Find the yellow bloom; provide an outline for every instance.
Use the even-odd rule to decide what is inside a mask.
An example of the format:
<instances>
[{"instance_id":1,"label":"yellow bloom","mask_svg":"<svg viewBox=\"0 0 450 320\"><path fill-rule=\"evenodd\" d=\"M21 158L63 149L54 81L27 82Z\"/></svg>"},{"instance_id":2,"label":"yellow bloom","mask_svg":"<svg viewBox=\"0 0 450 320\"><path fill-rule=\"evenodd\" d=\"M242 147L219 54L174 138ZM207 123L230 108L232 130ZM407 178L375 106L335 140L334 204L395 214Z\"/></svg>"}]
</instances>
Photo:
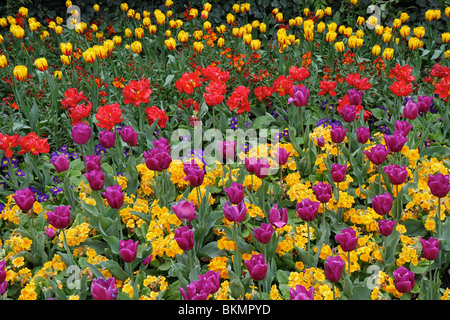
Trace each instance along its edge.
<instances>
[{"instance_id":1,"label":"yellow bloom","mask_svg":"<svg viewBox=\"0 0 450 320\"><path fill-rule=\"evenodd\" d=\"M28 70L26 66L22 65L19 65L15 67L13 73L17 81L22 81L26 80L27 76L27 72Z\"/></svg>"},{"instance_id":2,"label":"yellow bloom","mask_svg":"<svg viewBox=\"0 0 450 320\"><path fill-rule=\"evenodd\" d=\"M134 41L131 45L131 49L134 53L138 54L142 52L142 46L141 42L137 41Z\"/></svg>"}]
</instances>

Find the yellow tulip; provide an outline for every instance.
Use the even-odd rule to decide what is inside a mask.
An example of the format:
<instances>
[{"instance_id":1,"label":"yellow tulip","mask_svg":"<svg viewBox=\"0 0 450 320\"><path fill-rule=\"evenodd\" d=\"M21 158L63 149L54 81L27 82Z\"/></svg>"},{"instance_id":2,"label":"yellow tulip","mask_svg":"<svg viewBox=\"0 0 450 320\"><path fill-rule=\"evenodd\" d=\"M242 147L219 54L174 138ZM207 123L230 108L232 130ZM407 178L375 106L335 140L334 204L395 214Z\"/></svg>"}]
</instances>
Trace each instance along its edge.
<instances>
[{"instance_id":1,"label":"yellow tulip","mask_svg":"<svg viewBox=\"0 0 450 320\"><path fill-rule=\"evenodd\" d=\"M393 27L396 29L397 29L401 26L402 22L400 19L394 19L393 23Z\"/></svg>"},{"instance_id":2,"label":"yellow tulip","mask_svg":"<svg viewBox=\"0 0 450 320\"><path fill-rule=\"evenodd\" d=\"M201 40L203 37L203 31L201 30L196 30L193 35L194 37L194 39L199 40Z\"/></svg>"},{"instance_id":3,"label":"yellow tulip","mask_svg":"<svg viewBox=\"0 0 450 320\"><path fill-rule=\"evenodd\" d=\"M56 26L54 30L56 34L61 35L63 32L63 27L61 26Z\"/></svg>"},{"instance_id":4,"label":"yellow tulip","mask_svg":"<svg viewBox=\"0 0 450 320\"><path fill-rule=\"evenodd\" d=\"M61 80L62 76L62 72L60 70L56 70L54 73L54 78L58 80Z\"/></svg>"},{"instance_id":5,"label":"yellow tulip","mask_svg":"<svg viewBox=\"0 0 450 320\"><path fill-rule=\"evenodd\" d=\"M22 81L26 80L27 76L27 70L26 66L22 65L19 65L14 68L13 73L17 81Z\"/></svg>"},{"instance_id":6,"label":"yellow tulip","mask_svg":"<svg viewBox=\"0 0 450 320\"><path fill-rule=\"evenodd\" d=\"M131 45L131 49L134 53L139 54L142 52L142 46L141 42L137 41L134 41Z\"/></svg>"},{"instance_id":7,"label":"yellow tulip","mask_svg":"<svg viewBox=\"0 0 450 320\"><path fill-rule=\"evenodd\" d=\"M235 17L232 13L228 13L226 17L226 19L227 23L231 25L232 24L235 22Z\"/></svg>"},{"instance_id":8,"label":"yellow tulip","mask_svg":"<svg viewBox=\"0 0 450 320\"><path fill-rule=\"evenodd\" d=\"M259 30L261 33L265 33L267 29L267 27L265 23L263 21L261 24L260 22Z\"/></svg>"},{"instance_id":9,"label":"yellow tulip","mask_svg":"<svg viewBox=\"0 0 450 320\"><path fill-rule=\"evenodd\" d=\"M98 12L100 10L100 6L98 4L94 4L93 8L95 12Z\"/></svg>"},{"instance_id":10,"label":"yellow tulip","mask_svg":"<svg viewBox=\"0 0 450 320\"><path fill-rule=\"evenodd\" d=\"M251 33L247 33L243 36L243 40L246 45L250 45L250 44L252 40L252 35Z\"/></svg>"},{"instance_id":11,"label":"yellow tulip","mask_svg":"<svg viewBox=\"0 0 450 320\"><path fill-rule=\"evenodd\" d=\"M190 16L195 19L196 18L198 17L198 10L195 8L191 8L189 12L189 16Z\"/></svg>"},{"instance_id":12,"label":"yellow tulip","mask_svg":"<svg viewBox=\"0 0 450 320\"><path fill-rule=\"evenodd\" d=\"M319 33L323 33L324 30L326 25L325 24L323 21L321 22L317 25L317 32Z\"/></svg>"},{"instance_id":13,"label":"yellow tulip","mask_svg":"<svg viewBox=\"0 0 450 320\"><path fill-rule=\"evenodd\" d=\"M240 11L241 13L245 13L249 11L251 6L250 7L250 3L244 3L240 5Z\"/></svg>"},{"instance_id":14,"label":"yellow tulip","mask_svg":"<svg viewBox=\"0 0 450 320\"><path fill-rule=\"evenodd\" d=\"M380 45L374 45L372 48L372 54L373 56L377 56L381 53L381 49Z\"/></svg>"},{"instance_id":15,"label":"yellow tulip","mask_svg":"<svg viewBox=\"0 0 450 320\"><path fill-rule=\"evenodd\" d=\"M82 55L86 63L91 63L95 62L96 58L96 53L94 49L93 48L89 48L83 52Z\"/></svg>"},{"instance_id":16,"label":"yellow tulip","mask_svg":"<svg viewBox=\"0 0 450 320\"><path fill-rule=\"evenodd\" d=\"M211 23L209 21L205 21L203 24L203 28L206 30L212 29L211 28Z\"/></svg>"},{"instance_id":17,"label":"yellow tulip","mask_svg":"<svg viewBox=\"0 0 450 320\"><path fill-rule=\"evenodd\" d=\"M203 43L197 41L193 43L193 48L196 53L201 53L204 47Z\"/></svg>"},{"instance_id":18,"label":"yellow tulip","mask_svg":"<svg viewBox=\"0 0 450 320\"><path fill-rule=\"evenodd\" d=\"M337 36L337 33L333 31L328 31L325 38L325 41L331 43L329 42L334 42Z\"/></svg>"},{"instance_id":19,"label":"yellow tulip","mask_svg":"<svg viewBox=\"0 0 450 320\"><path fill-rule=\"evenodd\" d=\"M295 20L296 26L300 27L301 25L302 27L303 22L303 18L299 16L298 16L293 20Z\"/></svg>"},{"instance_id":20,"label":"yellow tulip","mask_svg":"<svg viewBox=\"0 0 450 320\"><path fill-rule=\"evenodd\" d=\"M337 24L335 22L330 22L332 23L328 24L327 29L329 32L336 32L337 28Z\"/></svg>"},{"instance_id":21,"label":"yellow tulip","mask_svg":"<svg viewBox=\"0 0 450 320\"><path fill-rule=\"evenodd\" d=\"M126 36L128 38L130 38L132 35L132 33L131 29L127 28L124 30L125 37Z\"/></svg>"},{"instance_id":22,"label":"yellow tulip","mask_svg":"<svg viewBox=\"0 0 450 320\"><path fill-rule=\"evenodd\" d=\"M309 41L313 41L314 37L314 32L313 28L306 28L304 31L304 36L306 41L311 42Z\"/></svg>"},{"instance_id":23,"label":"yellow tulip","mask_svg":"<svg viewBox=\"0 0 450 320\"><path fill-rule=\"evenodd\" d=\"M209 15L208 11L202 10L201 15L202 19L208 19L208 15Z\"/></svg>"},{"instance_id":24,"label":"yellow tulip","mask_svg":"<svg viewBox=\"0 0 450 320\"><path fill-rule=\"evenodd\" d=\"M394 49L390 48L385 48L385 49L382 54L385 60L389 60L393 59Z\"/></svg>"},{"instance_id":25,"label":"yellow tulip","mask_svg":"<svg viewBox=\"0 0 450 320\"><path fill-rule=\"evenodd\" d=\"M384 32L386 33L383 33L382 40L383 42L387 43L391 40L392 34L388 32Z\"/></svg>"},{"instance_id":26,"label":"yellow tulip","mask_svg":"<svg viewBox=\"0 0 450 320\"><path fill-rule=\"evenodd\" d=\"M129 9L127 12L128 19L129 18L133 18L135 15L135 10L133 9Z\"/></svg>"},{"instance_id":27,"label":"yellow tulip","mask_svg":"<svg viewBox=\"0 0 450 320\"><path fill-rule=\"evenodd\" d=\"M445 58L449 58L450 56L450 50L446 50L448 51L445 51L444 56Z\"/></svg>"},{"instance_id":28,"label":"yellow tulip","mask_svg":"<svg viewBox=\"0 0 450 320\"><path fill-rule=\"evenodd\" d=\"M223 47L225 43L225 41L223 37L220 37L217 41L217 46L219 47Z\"/></svg>"},{"instance_id":29,"label":"yellow tulip","mask_svg":"<svg viewBox=\"0 0 450 320\"><path fill-rule=\"evenodd\" d=\"M258 29L260 25L260 22L257 20L255 20L251 23L252 29Z\"/></svg>"},{"instance_id":30,"label":"yellow tulip","mask_svg":"<svg viewBox=\"0 0 450 320\"><path fill-rule=\"evenodd\" d=\"M7 60L5 55L0 55L0 68L5 68L8 64Z\"/></svg>"},{"instance_id":31,"label":"yellow tulip","mask_svg":"<svg viewBox=\"0 0 450 320\"><path fill-rule=\"evenodd\" d=\"M205 3L203 6L203 10L205 10L205 11L209 12L211 11L212 5L209 3Z\"/></svg>"},{"instance_id":32,"label":"yellow tulip","mask_svg":"<svg viewBox=\"0 0 450 320\"><path fill-rule=\"evenodd\" d=\"M60 49L63 54L67 56L70 56L72 54L73 48L72 44L70 42L68 43L60 43Z\"/></svg>"},{"instance_id":33,"label":"yellow tulip","mask_svg":"<svg viewBox=\"0 0 450 320\"><path fill-rule=\"evenodd\" d=\"M308 16L310 12L309 8L304 8L303 13L304 16Z\"/></svg>"},{"instance_id":34,"label":"yellow tulip","mask_svg":"<svg viewBox=\"0 0 450 320\"><path fill-rule=\"evenodd\" d=\"M39 58L35 60L35 65L37 69L41 71L45 71L48 70L49 67L46 58Z\"/></svg>"},{"instance_id":35,"label":"yellow tulip","mask_svg":"<svg viewBox=\"0 0 450 320\"><path fill-rule=\"evenodd\" d=\"M399 31L400 35L404 38L408 37L410 34L410 27L405 25L403 25L400 29Z\"/></svg>"},{"instance_id":36,"label":"yellow tulip","mask_svg":"<svg viewBox=\"0 0 450 320\"><path fill-rule=\"evenodd\" d=\"M363 25L365 21L365 18L361 16L360 15L357 19L356 24L359 26Z\"/></svg>"},{"instance_id":37,"label":"yellow tulip","mask_svg":"<svg viewBox=\"0 0 450 320\"><path fill-rule=\"evenodd\" d=\"M409 20L409 16L406 12L402 12L404 13L401 13L400 18L401 22L404 23L408 21Z\"/></svg>"},{"instance_id":38,"label":"yellow tulip","mask_svg":"<svg viewBox=\"0 0 450 320\"><path fill-rule=\"evenodd\" d=\"M226 26L222 24L223 25L221 25L218 27L216 27L217 32L221 34L223 34L226 30Z\"/></svg>"},{"instance_id":39,"label":"yellow tulip","mask_svg":"<svg viewBox=\"0 0 450 320\"><path fill-rule=\"evenodd\" d=\"M95 52L95 56L100 59L103 59L107 57L109 52L107 47L102 45L97 45L93 47L93 48Z\"/></svg>"},{"instance_id":40,"label":"yellow tulip","mask_svg":"<svg viewBox=\"0 0 450 320\"><path fill-rule=\"evenodd\" d=\"M259 50L261 46L261 41L259 39L255 39L251 41L250 46L253 50Z\"/></svg>"},{"instance_id":41,"label":"yellow tulip","mask_svg":"<svg viewBox=\"0 0 450 320\"><path fill-rule=\"evenodd\" d=\"M148 17L144 17L142 22L145 28L148 28L151 24L151 19Z\"/></svg>"},{"instance_id":42,"label":"yellow tulip","mask_svg":"<svg viewBox=\"0 0 450 320\"><path fill-rule=\"evenodd\" d=\"M173 1L171 0L167 0L165 1L165 5L168 9L169 8L173 5Z\"/></svg>"},{"instance_id":43,"label":"yellow tulip","mask_svg":"<svg viewBox=\"0 0 450 320\"><path fill-rule=\"evenodd\" d=\"M122 43L122 39L121 37L116 35L116 36L113 37L113 41L115 45L120 45Z\"/></svg>"},{"instance_id":44,"label":"yellow tulip","mask_svg":"<svg viewBox=\"0 0 450 320\"><path fill-rule=\"evenodd\" d=\"M157 31L157 26L155 25L151 25L150 27L149 25L149 30L150 34L155 34Z\"/></svg>"},{"instance_id":45,"label":"yellow tulip","mask_svg":"<svg viewBox=\"0 0 450 320\"><path fill-rule=\"evenodd\" d=\"M182 43L186 43L187 42L189 37L189 33L186 32L182 30L178 33L178 41Z\"/></svg>"},{"instance_id":46,"label":"yellow tulip","mask_svg":"<svg viewBox=\"0 0 450 320\"><path fill-rule=\"evenodd\" d=\"M233 4L232 9L233 12L235 13L239 13L240 11L240 5L238 4Z\"/></svg>"},{"instance_id":47,"label":"yellow tulip","mask_svg":"<svg viewBox=\"0 0 450 320\"><path fill-rule=\"evenodd\" d=\"M129 11L128 10L128 4L126 3L121 3L120 7L123 12Z\"/></svg>"},{"instance_id":48,"label":"yellow tulip","mask_svg":"<svg viewBox=\"0 0 450 320\"><path fill-rule=\"evenodd\" d=\"M354 35L350 36L348 40L348 44L349 48L356 48L358 43L357 42L358 38Z\"/></svg>"},{"instance_id":49,"label":"yellow tulip","mask_svg":"<svg viewBox=\"0 0 450 320\"><path fill-rule=\"evenodd\" d=\"M375 28L375 33L379 36L381 36L384 32L384 27L380 25L376 25Z\"/></svg>"},{"instance_id":50,"label":"yellow tulip","mask_svg":"<svg viewBox=\"0 0 450 320\"><path fill-rule=\"evenodd\" d=\"M144 35L144 29L142 28L136 28L134 31L134 33L136 37L137 38L139 39L143 37Z\"/></svg>"},{"instance_id":51,"label":"yellow tulip","mask_svg":"<svg viewBox=\"0 0 450 320\"><path fill-rule=\"evenodd\" d=\"M63 65L70 65L71 61L71 56L63 55L61 55L60 58Z\"/></svg>"},{"instance_id":52,"label":"yellow tulip","mask_svg":"<svg viewBox=\"0 0 450 320\"><path fill-rule=\"evenodd\" d=\"M344 30L343 35L346 36L348 38L352 35L353 31L354 30L350 27L348 27Z\"/></svg>"},{"instance_id":53,"label":"yellow tulip","mask_svg":"<svg viewBox=\"0 0 450 320\"><path fill-rule=\"evenodd\" d=\"M441 36L443 44L444 43L448 43L450 40L450 34L449 32L445 32L447 33L443 33Z\"/></svg>"},{"instance_id":54,"label":"yellow tulip","mask_svg":"<svg viewBox=\"0 0 450 320\"><path fill-rule=\"evenodd\" d=\"M446 7L445 10L445 14L447 18L450 18L450 7Z\"/></svg>"},{"instance_id":55,"label":"yellow tulip","mask_svg":"<svg viewBox=\"0 0 450 320\"><path fill-rule=\"evenodd\" d=\"M416 38L417 37L418 39L422 39L425 34L425 28L422 26L418 27L417 27L413 29L413 32Z\"/></svg>"},{"instance_id":56,"label":"yellow tulip","mask_svg":"<svg viewBox=\"0 0 450 320\"><path fill-rule=\"evenodd\" d=\"M172 50L174 50L176 47L176 40L174 38L170 37L169 39L165 40L165 42L164 42L167 49Z\"/></svg>"},{"instance_id":57,"label":"yellow tulip","mask_svg":"<svg viewBox=\"0 0 450 320\"><path fill-rule=\"evenodd\" d=\"M326 7L324 11L325 15L329 16L332 15L332 8L330 7Z\"/></svg>"},{"instance_id":58,"label":"yellow tulip","mask_svg":"<svg viewBox=\"0 0 450 320\"><path fill-rule=\"evenodd\" d=\"M336 51L341 52L343 52L345 50L345 46L343 42L341 40L340 42L336 42L334 45Z\"/></svg>"},{"instance_id":59,"label":"yellow tulip","mask_svg":"<svg viewBox=\"0 0 450 320\"><path fill-rule=\"evenodd\" d=\"M362 30L358 30L355 35L356 35L357 38L362 39L364 36L364 31Z\"/></svg>"},{"instance_id":60,"label":"yellow tulip","mask_svg":"<svg viewBox=\"0 0 450 320\"><path fill-rule=\"evenodd\" d=\"M19 10L19 14L23 17L27 17L28 15L28 9L25 7L20 7Z\"/></svg>"},{"instance_id":61,"label":"yellow tulip","mask_svg":"<svg viewBox=\"0 0 450 320\"><path fill-rule=\"evenodd\" d=\"M108 49L109 54L110 53L114 50L115 44L116 43L112 40L109 39L107 40L102 44Z\"/></svg>"},{"instance_id":62,"label":"yellow tulip","mask_svg":"<svg viewBox=\"0 0 450 320\"><path fill-rule=\"evenodd\" d=\"M11 25L10 30L13 35L17 38L20 39L24 38L25 34L25 30L21 27L18 25Z\"/></svg>"}]
</instances>

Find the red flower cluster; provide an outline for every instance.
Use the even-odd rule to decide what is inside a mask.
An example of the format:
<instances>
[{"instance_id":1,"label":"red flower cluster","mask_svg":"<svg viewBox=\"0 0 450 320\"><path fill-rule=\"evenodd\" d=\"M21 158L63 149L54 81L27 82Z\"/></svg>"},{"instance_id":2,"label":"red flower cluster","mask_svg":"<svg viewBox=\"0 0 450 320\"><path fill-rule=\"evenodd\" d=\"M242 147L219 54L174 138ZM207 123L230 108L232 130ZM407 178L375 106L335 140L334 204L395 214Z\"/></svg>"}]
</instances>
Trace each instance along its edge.
<instances>
[{"instance_id":1,"label":"red flower cluster","mask_svg":"<svg viewBox=\"0 0 450 320\"><path fill-rule=\"evenodd\" d=\"M149 125L152 125L157 119L158 121L157 123L160 128L165 128L168 118L164 110L162 110L155 106L151 106L153 107L147 107L145 110L146 116L149 123Z\"/></svg>"},{"instance_id":2,"label":"red flower cluster","mask_svg":"<svg viewBox=\"0 0 450 320\"><path fill-rule=\"evenodd\" d=\"M19 138L19 144L22 149L17 153L20 154L24 154L30 152L34 155L38 155L40 153L47 153L50 151L50 147L47 141L47 138L44 138L40 139L38 135L34 132L31 132L27 135Z\"/></svg>"},{"instance_id":3,"label":"red flower cluster","mask_svg":"<svg viewBox=\"0 0 450 320\"><path fill-rule=\"evenodd\" d=\"M185 109L190 110L191 108L195 108L193 109L198 112L199 110L199 103L195 100L191 98L187 99L179 100L178 103L178 107L183 110Z\"/></svg>"},{"instance_id":4,"label":"red flower cluster","mask_svg":"<svg viewBox=\"0 0 450 320\"><path fill-rule=\"evenodd\" d=\"M139 80L133 80L127 85L122 89L122 91L124 98L123 103L126 104L132 103L136 107L143 103L149 103L150 96L153 92L150 87L150 83L149 79L143 78Z\"/></svg>"},{"instance_id":5,"label":"red flower cluster","mask_svg":"<svg viewBox=\"0 0 450 320\"><path fill-rule=\"evenodd\" d=\"M264 86L259 86L254 89L254 93L257 99L261 101L271 96L273 92L273 88L272 87Z\"/></svg>"},{"instance_id":6,"label":"red flower cluster","mask_svg":"<svg viewBox=\"0 0 450 320\"><path fill-rule=\"evenodd\" d=\"M229 79L229 72L225 71L224 71L220 68L214 65L209 65L205 68L202 68L201 71L202 76L204 77L203 81L219 81L223 83L226 83Z\"/></svg>"},{"instance_id":7,"label":"red flower cluster","mask_svg":"<svg viewBox=\"0 0 450 320\"><path fill-rule=\"evenodd\" d=\"M391 71L394 76L395 76L396 80L391 84L390 89L393 94L399 97L407 96L411 94L413 87L412 82L416 79L411 73L413 69L407 64L402 67L397 63L395 67Z\"/></svg>"},{"instance_id":8,"label":"red flower cluster","mask_svg":"<svg viewBox=\"0 0 450 320\"><path fill-rule=\"evenodd\" d=\"M12 148L16 147L19 143L19 136L18 134L12 135L14 136L4 135L0 133L0 150L3 150L5 155L7 158L11 158L13 154L12 149Z\"/></svg>"},{"instance_id":9,"label":"red flower cluster","mask_svg":"<svg viewBox=\"0 0 450 320\"><path fill-rule=\"evenodd\" d=\"M175 86L178 90L180 93L184 93L191 94L194 92L195 88L201 87L202 83L201 79L197 73L193 72L185 72L180 79L175 82Z\"/></svg>"},{"instance_id":10,"label":"red flower cluster","mask_svg":"<svg viewBox=\"0 0 450 320\"><path fill-rule=\"evenodd\" d=\"M287 95L292 96L293 94L293 90L294 80L284 75L282 75L276 78L274 82L272 87L273 89L273 93L277 93L281 96Z\"/></svg>"},{"instance_id":11,"label":"red flower cluster","mask_svg":"<svg viewBox=\"0 0 450 320\"><path fill-rule=\"evenodd\" d=\"M206 93L203 94L205 101L208 106L214 106L218 105L222 103L224 99L224 95L227 91L226 87L226 83L220 82L221 81L212 80L206 88Z\"/></svg>"},{"instance_id":12,"label":"red flower cluster","mask_svg":"<svg viewBox=\"0 0 450 320\"><path fill-rule=\"evenodd\" d=\"M361 79L361 77L359 73L355 74L352 73L347 75L346 80L347 83L352 86L359 90L363 91L367 90L371 88L371 85L369 81L367 80L370 78L366 77Z\"/></svg>"},{"instance_id":13,"label":"red flower cluster","mask_svg":"<svg viewBox=\"0 0 450 320\"><path fill-rule=\"evenodd\" d=\"M234 89L234 90L232 94L228 100L227 99L227 104L232 112L236 109L238 114L242 114L244 111L249 112L251 108L250 103L248 100L249 90L250 89L244 86L239 86Z\"/></svg>"},{"instance_id":14,"label":"red flower cluster","mask_svg":"<svg viewBox=\"0 0 450 320\"><path fill-rule=\"evenodd\" d=\"M302 80L307 79L310 75L309 71L307 68L303 67L299 68L296 66L291 66L289 69L289 76L292 80L301 82Z\"/></svg>"},{"instance_id":15,"label":"red flower cluster","mask_svg":"<svg viewBox=\"0 0 450 320\"><path fill-rule=\"evenodd\" d=\"M89 102L86 104L80 104L74 107L69 108L68 112L68 116L72 119L72 125L76 125L77 123L81 122L82 119L87 117L89 116L92 109L92 104L93 103Z\"/></svg>"},{"instance_id":16,"label":"red flower cluster","mask_svg":"<svg viewBox=\"0 0 450 320\"><path fill-rule=\"evenodd\" d=\"M76 88L69 88L64 94L65 98L61 100L62 107L60 108L65 109L69 109L76 106L82 102L83 101L87 101L87 97L83 94L83 91L79 92Z\"/></svg>"},{"instance_id":17,"label":"red flower cluster","mask_svg":"<svg viewBox=\"0 0 450 320\"><path fill-rule=\"evenodd\" d=\"M436 83L434 93L439 95L439 98L444 99L445 102L448 102L450 94L450 76L446 76L441 79L440 82Z\"/></svg>"},{"instance_id":18,"label":"red flower cluster","mask_svg":"<svg viewBox=\"0 0 450 320\"><path fill-rule=\"evenodd\" d=\"M123 121L123 118L121 118L122 114L122 109L121 109L119 104L117 103L113 103L115 104L107 104L99 108L95 116L98 121L97 126L101 127L102 128L110 130L117 124Z\"/></svg>"},{"instance_id":19,"label":"red flower cluster","mask_svg":"<svg viewBox=\"0 0 450 320\"><path fill-rule=\"evenodd\" d=\"M321 91L318 92L318 95L324 95L328 93L329 94L334 97L337 94L335 90L337 83L336 81L328 81L324 80L320 82L320 86Z\"/></svg>"}]
</instances>

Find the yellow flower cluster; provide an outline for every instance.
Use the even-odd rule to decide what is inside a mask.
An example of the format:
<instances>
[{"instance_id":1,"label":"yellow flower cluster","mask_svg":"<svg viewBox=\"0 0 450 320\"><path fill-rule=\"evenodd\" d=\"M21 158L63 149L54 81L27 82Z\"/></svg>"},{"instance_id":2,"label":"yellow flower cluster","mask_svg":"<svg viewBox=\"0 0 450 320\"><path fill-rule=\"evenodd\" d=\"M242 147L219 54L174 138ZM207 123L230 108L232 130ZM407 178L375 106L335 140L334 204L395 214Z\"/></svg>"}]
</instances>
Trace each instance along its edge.
<instances>
[{"instance_id":1,"label":"yellow flower cluster","mask_svg":"<svg viewBox=\"0 0 450 320\"><path fill-rule=\"evenodd\" d=\"M87 238L88 238L91 231L92 230L89 223L85 222L75 226L73 226L69 228L65 231L67 243L70 246L76 246L80 244L85 242ZM58 238L60 242L59 241L59 246L62 247L63 245L63 236L64 236L62 232L60 232ZM53 241L56 241L56 237L55 240Z\"/></svg>"}]
</instances>

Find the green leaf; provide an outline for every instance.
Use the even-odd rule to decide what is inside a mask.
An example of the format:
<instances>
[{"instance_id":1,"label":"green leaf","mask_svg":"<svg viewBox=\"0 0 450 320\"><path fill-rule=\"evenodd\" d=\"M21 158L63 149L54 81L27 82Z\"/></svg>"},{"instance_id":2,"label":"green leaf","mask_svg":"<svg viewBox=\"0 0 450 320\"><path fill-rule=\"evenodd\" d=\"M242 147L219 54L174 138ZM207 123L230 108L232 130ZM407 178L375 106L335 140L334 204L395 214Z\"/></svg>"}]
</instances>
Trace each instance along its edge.
<instances>
[{"instance_id":1,"label":"green leaf","mask_svg":"<svg viewBox=\"0 0 450 320\"><path fill-rule=\"evenodd\" d=\"M414 218L410 218L400 223L402 224L406 227L407 231L406 231L405 235L410 237L417 236L424 237L427 233L427 231L422 221L418 220Z\"/></svg>"},{"instance_id":2,"label":"green leaf","mask_svg":"<svg viewBox=\"0 0 450 320\"><path fill-rule=\"evenodd\" d=\"M124 272L118 263L118 262L111 260L106 260L98 263L98 264L102 269L106 269L110 271L112 274L114 276L120 280L125 281L129 276L128 274Z\"/></svg>"}]
</instances>

